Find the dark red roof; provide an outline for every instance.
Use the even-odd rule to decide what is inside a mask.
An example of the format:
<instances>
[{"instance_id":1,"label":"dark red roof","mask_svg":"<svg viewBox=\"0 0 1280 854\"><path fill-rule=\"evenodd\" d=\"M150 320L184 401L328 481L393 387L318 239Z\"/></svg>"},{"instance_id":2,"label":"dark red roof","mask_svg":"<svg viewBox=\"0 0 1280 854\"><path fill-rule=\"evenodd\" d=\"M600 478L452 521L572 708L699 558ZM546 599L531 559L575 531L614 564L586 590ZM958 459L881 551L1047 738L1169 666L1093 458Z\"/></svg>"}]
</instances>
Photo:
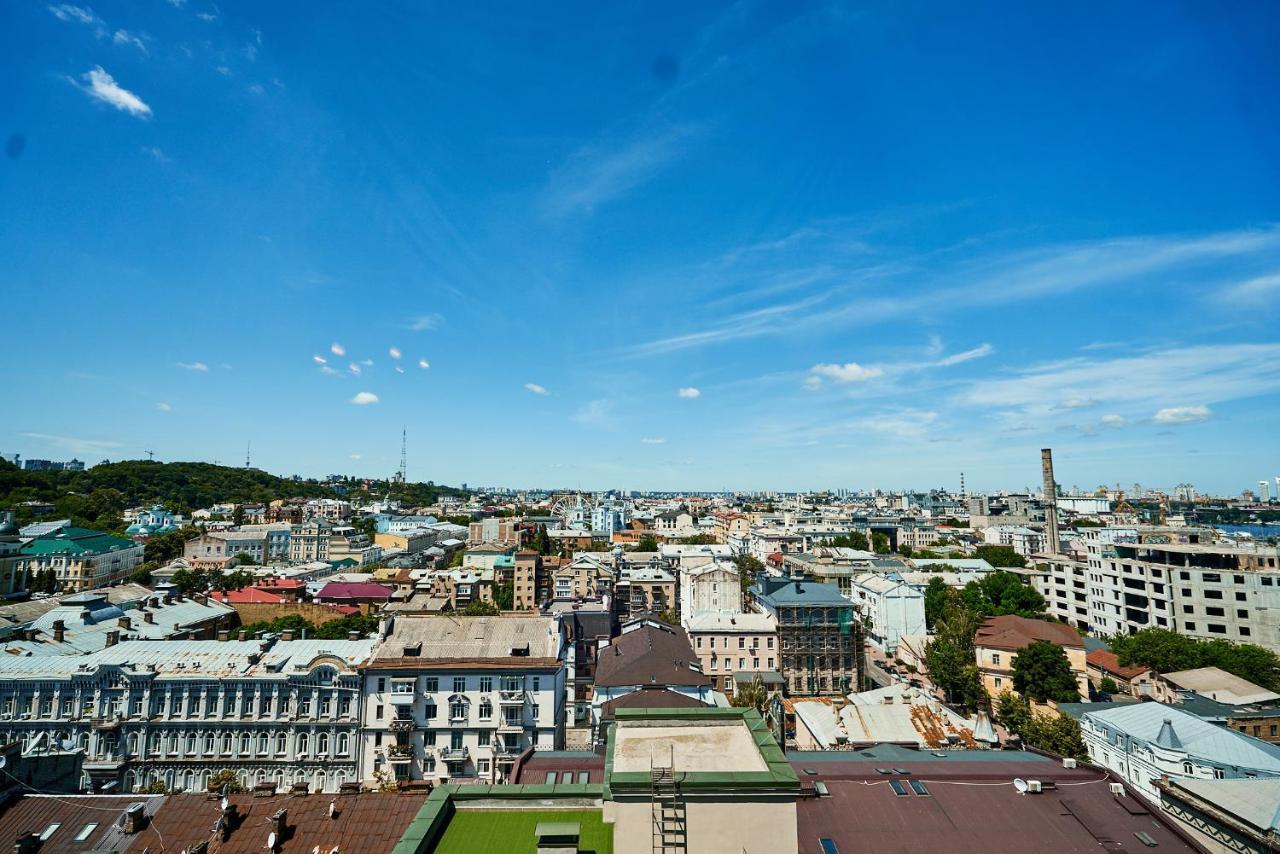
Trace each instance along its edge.
<instances>
[{"instance_id":1,"label":"dark red roof","mask_svg":"<svg viewBox=\"0 0 1280 854\"><path fill-rule=\"evenodd\" d=\"M588 776L586 782L597 784L604 783L605 760L603 756L587 751L574 751L552 752L537 751L530 754L527 760L517 766L512 782L516 784L542 784L546 782L548 773L556 773L558 782L579 782L584 771ZM566 779L564 774L572 774L572 779Z\"/></svg>"},{"instance_id":2,"label":"dark red roof","mask_svg":"<svg viewBox=\"0 0 1280 854\"><path fill-rule=\"evenodd\" d=\"M1113 674L1127 680L1132 679L1150 670L1150 668L1138 665L1128 666L1120 665L1116 653L1100 649L1089 652L1087 656L1088 665L1096 667L1106 673Z\"/></svg>"},{"instance_id":3,"label":"dark red roof","mask_svg":"<svg viewBox=\"0 0 1280 854\"><path fill-rule=\"evenodd\" d=\"M426 800L427 793L366 793L346 795L314 794L296 796L285 793L259 798L246 794L228 796L237 811L228 840L215 842L211 831L219 815L219 800L203 794L170 795L153 820L155 827L145 829L125 851L139 852L148 847L154 852L161 850L156 830L163 838L163 851L180 852L200 841L210 841L209 850L221 854L262 854L270 829L268 818L282 808L287 810L282 844L277 850L286 854L308 854L318 845L323 853L337 846L339 851L372 854L392 851ZM335 817L329 818L329 803L336 803Z\"/></svg>"},{"instance_id":4,"label":"dark red roof","mask_svg":"<svg viewBox=\"0 0 1280 854\"><path fill-rule=\"evenodd\" d=\"M612 639L609 647L600 650L598 654L595 685L601 687L619 687L647 685L711 686L711 681L707 675L691 667L697 660L684 628L663 623L655 624L646 623Z\"/></svg>"},{"instance_id":5,"label":"dark red roof","mask_svg":"<svg viewBox=\"0 0 1280 854\"><path fill-rule=\"evenodd\" d=\"M384 602L389 599L393 592L389 587L370 582L329 582L319 592L315 598L325 600L346 599L354 601L373 601Z\"/></svg>"},{"instance_id":6,"label":"dark red roof","mask_svg":"<svg viewBox=\"0 0 1280 854\"><path fill-rule=\"evenodd\" d=\"M1110 776L1092 768L1066 769L1052 762L918 762L899 759L848 763L806 761L792 762L804 788L822 779L831 797L806 797L797 802L799 851L820 851L819 839L832 839L841 851L943 851L956 854L992 854L1036 852L1095 854L1100 850L1143 850L1134 835L1139 830L1152 836L1162 852L1189 852L1198 850L1161 820L1158 811L1132 792L1119 799L1109 791ZM891 777L879 774L875 768L902 766L911 773L891 778L922 781L929 795L916 795L908 785L905 795L896 795L888 783ZM1056 782L1058 788L1020 796L1011 783L1017 777ZM808 775L804 769L818 770L818 775Z\"/></svg>"},{"instance_id":7,"label":"dark red roof","mask_svg":"<svg viewBox=\"0 0 1280 854\"><path fill-rule=\"evenodd\" d=\"M1002 615L987 618L978 630L975 637L975 646L1017 651L1024 648L1036 640L1044 640L1057 645L1083 649L1083 643L1078 632L1070 625L1042 620L1030 619L1015 615Z\"/></svg>"},{"instance_id":8,"label":"dark red roof","mask_svg":"<svg viewBox=\"0 0 1280 854\"><path fill-rule=\"evenodd\" d=\"M641 689L614 699L603 704L601 714L603 721L615 718L614 711L621 708L691 708L707 705L693 697L663 688L653 689L641 687Z\"/></svg>"},{"instance_id":9,"label":"dark red roof","mask_svg":"<svg viewBox=\"0 0 1280 854\"><path fill-rule=\"evenodd\" d=\"M12 852L19 838L30 833L40 834L54 824L60 825L38 849L43 854L75 854L100 848L111 850L104 842L113 832L113 826L130 804L154 800L145 796L60 795L55 796L25 796L9 804L0 815L0 851ZM74 840L90 824L97 825L85 840ZM154 809L157 804L152 803L147 809ZM117 829L113 835L120 836Z\"/></svg>"}]
</instances>

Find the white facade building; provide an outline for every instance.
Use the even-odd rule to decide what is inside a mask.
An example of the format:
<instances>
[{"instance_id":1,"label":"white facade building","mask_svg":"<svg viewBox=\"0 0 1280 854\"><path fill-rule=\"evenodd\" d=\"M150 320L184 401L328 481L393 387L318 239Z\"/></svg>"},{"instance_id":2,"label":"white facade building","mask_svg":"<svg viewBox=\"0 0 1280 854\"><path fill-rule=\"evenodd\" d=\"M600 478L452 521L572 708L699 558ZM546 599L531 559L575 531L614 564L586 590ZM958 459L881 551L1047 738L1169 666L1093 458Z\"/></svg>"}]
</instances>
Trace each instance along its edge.
<instances>
[{"instance_id":1,"label":"white facade building","mask_svg":"<svg viewBox=\"0 0 1280 854\"><path fill-rule=\"evenodd\" d=\"M851 579L850 598L858 608L867 628L867 639L887 654L894 654L902 637L926 634L926 629L923 593L894 574L885 575L869 573L855 576Z\"/></svg>"}]
</instances>

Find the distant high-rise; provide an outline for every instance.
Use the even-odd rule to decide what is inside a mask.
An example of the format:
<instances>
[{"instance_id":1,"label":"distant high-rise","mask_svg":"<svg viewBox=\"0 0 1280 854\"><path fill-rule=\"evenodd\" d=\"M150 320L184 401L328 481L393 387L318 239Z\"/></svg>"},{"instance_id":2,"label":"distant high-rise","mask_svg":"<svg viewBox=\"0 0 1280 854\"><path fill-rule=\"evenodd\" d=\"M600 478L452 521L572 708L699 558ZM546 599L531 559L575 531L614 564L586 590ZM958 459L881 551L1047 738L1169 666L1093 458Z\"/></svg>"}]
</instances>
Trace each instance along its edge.
<instances>
[{"instance_id":1,"label":"distant high-rise","mask_svg":"<svg viewBox=\"0 0 1280 854\"><path fill-rule=\"evenodd\" d=\"M1270 488L1270 483L1266 480L1260 480L1258 483L1260 488L1259 491L1259 499L1260 503L1268 503L1270 496L1269 492Z\"/></svg>"}]
</instances>

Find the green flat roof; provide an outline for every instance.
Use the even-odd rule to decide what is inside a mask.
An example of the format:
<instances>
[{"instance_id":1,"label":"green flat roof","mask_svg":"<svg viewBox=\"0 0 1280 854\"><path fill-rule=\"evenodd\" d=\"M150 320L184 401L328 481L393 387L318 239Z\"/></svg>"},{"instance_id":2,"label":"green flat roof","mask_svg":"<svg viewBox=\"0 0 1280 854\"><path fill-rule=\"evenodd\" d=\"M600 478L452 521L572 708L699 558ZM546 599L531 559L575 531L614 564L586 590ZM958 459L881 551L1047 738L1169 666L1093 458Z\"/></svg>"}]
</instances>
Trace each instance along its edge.
<instances>
[{"instance_id":1,"label":"green flat roof","mask_svg":"<svg viewBox=\"0 0 1280 854\"><path fill-rule=\"evenodd\" d=\"M544 835L575 835L579 838L578 851L599 854L613 854L613 825L604 823L601 810L504 810L460 809L455 811L434 850L435 854L474 854L478 852L502 852L506 854L536 854L538 837Z\"/></svg>"},{"instance_id":2,"label":"green flat roof","mask_svg":"<svg viewBox=\"0 0 1280 854\"><path fill-rule=\"evenodd\" d=\"M135 541L114 536L107 533L88 529L68 527L32 540L20 550L20 554L26 556L53 554L92 554L116 551L138 545Z\"/></svg>"}]
</instances>

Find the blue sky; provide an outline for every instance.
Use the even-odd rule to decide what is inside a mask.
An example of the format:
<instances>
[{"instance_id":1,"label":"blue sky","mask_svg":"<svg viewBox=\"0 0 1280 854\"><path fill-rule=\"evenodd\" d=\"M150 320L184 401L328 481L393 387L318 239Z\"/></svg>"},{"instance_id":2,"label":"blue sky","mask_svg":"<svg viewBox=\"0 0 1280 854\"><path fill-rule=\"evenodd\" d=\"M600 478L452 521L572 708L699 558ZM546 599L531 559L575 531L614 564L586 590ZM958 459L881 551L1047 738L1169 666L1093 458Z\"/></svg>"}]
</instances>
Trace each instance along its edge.
<instances>
[{"instance_id":1,"label":"blue sky","mask_svg":"<svg viewBox=\"0 0 1280 854\"><path fill-rule=\"evenodd\" d=\"M335 4L80 0L6 3L0 13L4 158L0 159L0 279L7 301L0 450L38 457L240 460L252 440L254 464L281 473L390 473L398 466L400 429L408 427L410 478L452 483L679 489L957 486L962 470L971 489L1021 488L1038 480L1038 448L1052 445L1063 485L1191 483L1233 493L1280 473L1280 14L1274 3L1006 5L866 4Z\"/></svg>"}]
</instances>

